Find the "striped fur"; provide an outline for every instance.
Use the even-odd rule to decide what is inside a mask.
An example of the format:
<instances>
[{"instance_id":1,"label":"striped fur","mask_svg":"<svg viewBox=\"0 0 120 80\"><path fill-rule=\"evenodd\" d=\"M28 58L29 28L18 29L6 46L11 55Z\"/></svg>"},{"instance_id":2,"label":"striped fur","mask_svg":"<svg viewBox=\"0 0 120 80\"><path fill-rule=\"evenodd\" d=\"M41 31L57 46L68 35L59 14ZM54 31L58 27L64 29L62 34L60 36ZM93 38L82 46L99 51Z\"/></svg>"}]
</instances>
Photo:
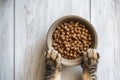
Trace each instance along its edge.
<instances>
[{"instance_id":1,"label":"striped fur","mask_svg":"<svg viewBox=\"0 0 120 80\"><path fill-rule=\"evenodd\" d=\"M58 51L52 50L51 51L47 51L49 52L47 53L45 62L46 64L46 68L44 80L60 80L61 68L61 55L56 52Z\"/></svg>"},{"instance_id":2,"label":"striped fur","mask_svg":"<svg viewBox=\"0 0 120 80\"><path fill-rule=\"evenodd\" d=\"M83 70L83 72L82 76L83 80L97 80L96 71L97 73L97 67L98 63L99 55L95 49L88 49L90 50L86 50L88 51L84 53L81 66L82 66Z\"/></svg>"},{"instance_id":3,"label":"striped fur","mask_svg":"<svg viewBox=\"0 0 120 80\"><path fill-rule=\"evenodd\" d=\"M96 51L95 49L88 49L90 50L86 50L88 51L84 53L82 59L82 64L81 65L83 69L82 78L82 80L97 80L96 71L97 71L97 67L98 63L99 55ZM51 50L50 52L49 50L46 56L46 69L45 76L44 80L60 80L61 68L61 55L56 53L58 52L54 50Z\"/></svg>"}]
</instances>

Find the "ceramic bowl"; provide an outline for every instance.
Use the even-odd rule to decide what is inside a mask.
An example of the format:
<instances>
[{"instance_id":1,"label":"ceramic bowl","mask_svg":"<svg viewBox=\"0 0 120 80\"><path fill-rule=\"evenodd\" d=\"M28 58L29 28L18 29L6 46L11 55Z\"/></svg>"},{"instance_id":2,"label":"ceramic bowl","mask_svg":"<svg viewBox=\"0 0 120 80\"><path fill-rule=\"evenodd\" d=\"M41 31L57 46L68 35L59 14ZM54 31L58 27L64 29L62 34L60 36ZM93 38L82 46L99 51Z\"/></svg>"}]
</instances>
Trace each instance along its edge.
<instances>
[{"instance_id":1,"label":"ceramic bowl","mask_svg":"<svg viewBox=\"0 0 120 80\"><path fill-rule=\"evenodd\" d=\"M95 30L92 24L85 19L81 17L73 15L68 15L70 16L65 16L60 18L53 23L49 29L47 35L47 46L49 50L50 50L54 49L52 45L52 36L56 28L62 23L70 21L77 21L85 25L85 26L89 31L91 33L92 39L92 43L91 48L95 48L96 50L97 46L98 40L96 31ZM62 64L65 66L73 66L80 65L82 57L78 57L80 58L72 59L71 60L69 59L62 58Z\"/></svg>"}]
</instances>

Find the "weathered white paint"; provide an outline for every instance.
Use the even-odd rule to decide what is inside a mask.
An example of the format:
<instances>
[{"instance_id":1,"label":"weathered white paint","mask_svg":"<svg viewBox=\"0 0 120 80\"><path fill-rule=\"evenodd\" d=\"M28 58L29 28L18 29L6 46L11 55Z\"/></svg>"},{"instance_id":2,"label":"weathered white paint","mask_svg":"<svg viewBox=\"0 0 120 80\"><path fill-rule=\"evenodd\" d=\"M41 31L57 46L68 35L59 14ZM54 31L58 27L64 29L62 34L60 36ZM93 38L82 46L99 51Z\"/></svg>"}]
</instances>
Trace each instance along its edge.
<instances>
[{"instance_id":1,"label":"weathered white paint","mask_svg":"<svg viewBox=\"0 0 120 80\"><path fill-rule=\"evenodd\" d=\"M100 54L100 56L101 56L99 65L98 70L98 80L120 80L119 71L120 73L120 46L119 48L120 42L120 0L90 0L92 1L91 4L92 5L91 8L91 21L93 25L94 25L96 30L98 34L99 41L98 50Z\"/></svg>"},{"instance_id":2,"label":"weathered white paint","mask_svg":"<svg viewBox=\"0 0 120 80\"><path fill-rule=\"evenodd\" d=\"M14 31L13 33L14 29L14 25L13 27L14 24L13 19L14 21L13 8L14 10L13 4L13 0L0 0L0 80L13 80L13 67L14 63L13 65L14 61L13 63L14 55L14 47L13 45L14 41L13 43L14 39L14 33L13 35Z\"/></svg>"},{"instance_id":3,"label":"weathered white paint","mask_svg":"<svg viewBox=\"0 0 120 80\"><path fill-rule=\"evenodd\" d=\"M120 43L120 39L119 35L120 29L120 10L120 0L90 0L78 0L15 0L15 8L14 5L14 1L12 0L0 0L0 80L14 80L14 76L15 76L15 80L43 80L44 70L44 61L43 54L46 49L46 36L48 29L53 22L57 19L63 16L68 15L77 15L83 17L92 22L98 34L99 41L98 48L98 53L99 51L101 57L100 59L100 63L98 69L98 80L120 80L119 71L120 73L120 57L119 59L120 53L119 45ZM15 55L14 54L14 47L15 47ZM14 55L15 57L15 65L14 62ZM14 7L15 9L15 16L14 14ZM15 17L15 22L14 21L14 15ZM14 33L14 27L15 29L15 34ZM15 45L16 46L14 46L14 42L15 40ZM77 70L80 69L78 66ZM16 36L14 40L14 35Z\"/></svg>"}]
</instances>

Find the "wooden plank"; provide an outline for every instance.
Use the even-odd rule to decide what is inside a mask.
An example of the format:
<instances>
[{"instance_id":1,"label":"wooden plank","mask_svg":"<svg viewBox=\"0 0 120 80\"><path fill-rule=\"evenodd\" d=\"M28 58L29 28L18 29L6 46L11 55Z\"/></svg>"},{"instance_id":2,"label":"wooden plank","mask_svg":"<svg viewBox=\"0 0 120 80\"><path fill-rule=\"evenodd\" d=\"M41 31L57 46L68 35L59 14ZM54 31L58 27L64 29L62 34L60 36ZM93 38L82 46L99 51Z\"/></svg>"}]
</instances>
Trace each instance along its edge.
<instances>
[{"instance_id":1,"label":"wooden plank","mask_svg":"<svg viewBox=\"0 0 120 80\"><path fill-rule=\"evenodd\" d=\"M12 0L0 0L0 80L13 80L13 75L14 71L13 73L14 57L14 47L13 43L14 39L13 32L14 34L14 23L13 19L14 21L14 15L13 17L14 11L13 3L14 1Z\"/></svg>"},{"instance_id":2,"label":"wooden plank","mask_svg":"<svg viewBox=\"0 0 120 80\"><path fill-rule=\"evenodd\" d=\"M120 47L119 49L120 41L120 13L119 9L120 11L120 0L90 0L92 1L91 4L91 21L95 27L96 31L97 31L99 40L98 50L100 54L101 58L100 57L100 61L98 69L98 80L120 80L119 71L120 73Z\"/></svg>"},{"instance_id":3,"label":"wooden plank","mask_svg":"<svg viewBox=\"0 0 120 80\"><path fill-rule=\"evenodd\" d=\"M47 0L16 0L15 3L16 4L15 9L15 26L16 24L15 29L15 79L18 80L43 80L44 68L44 64L43 53L46 49L46 36L48 29L53 22L60 17L63 16L72 14L79 15L88 19L89 21L89 1L87 0L76 0L76 4L73 0L51 0L53 1ZM82 6L82 5L80 7L79 3L81 4L86 4ZM87 8L86 9L82 9L83 6Z\"/></svg>"},{"instance_id":4,"label":"wooden plank","mask_svg":"<svg viewBox=\"0 0 120 80\"><path fill-rule=\"evenodd\" d=\"M69 15L75 15L80 16L88 20L89 22L90 20L90 0L64 0L66 1L65 10L66 14ZM82 69L81 66L75 66L77 67L73 67L69 68L71 67L68 68L68 67L64 69L63 70L62 77L63 75L62 80L78 80L76 79L81 78L82 73Z\"/></svg>"},{"instance_id":5,"label":"wooden plank","mask_svg":"<svg viewBox=\"0 0 120 80\"><path fill-rule=\"evenodd\" d=\"M90 20L90 0L72 0L72 4L71 7L72 5L71 10L71 14L73 15L77 15L82 17L88 20L89 22Z\"/></svg>"}]
</instances>

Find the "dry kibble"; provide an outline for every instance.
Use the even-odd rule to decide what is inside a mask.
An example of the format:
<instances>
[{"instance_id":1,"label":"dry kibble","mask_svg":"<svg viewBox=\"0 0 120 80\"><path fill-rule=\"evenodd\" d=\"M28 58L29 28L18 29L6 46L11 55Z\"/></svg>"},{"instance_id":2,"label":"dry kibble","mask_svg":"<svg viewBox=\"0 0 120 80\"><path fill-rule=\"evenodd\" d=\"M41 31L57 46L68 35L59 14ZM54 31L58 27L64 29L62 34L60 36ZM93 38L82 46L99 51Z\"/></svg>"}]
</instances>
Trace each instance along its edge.
<instances>
[{"instance_id":1,"label":"dry kibble","mask_svg":"<svg viewBox=\"0 0 120 80\"><path fill-rule=\"evenodd\" d=\"M73 21L70 21L71 24L73 24Z\"/></svg>"},{"instance_id":2,"label":"dry kibble","mask_svg":"<svg viewBox=\"0 0 120 80\"><path fill-rule=\"evenodd\" d=\"M67 54L67 51L63 51L64 54Z\"/></svg>"},{"instance_id":3,"label":"dry kibble","mask_svg":"<svg viewBox=\"0 0 120 80\"><path fill-rule=\"evenodd\" d=\"M69 36L66 36L66 38L69 38Z\"/></svg>"},{"instance_id":4,"label":"dry kibble","mask_svg":"<svg viewBox=\"0 0 120 80\"><path fill-rule=\"evenodd\" d=\"M72 51L74 48L75 47L71 47Z\"/></svg>"},{"instance_id":5,"label":"dry kibble","mask_svg":"<svg viewBox=\"0 0 120 80\"><path fill-rule=\"evenodd\" d=\"M71 58L73 55L71 52L70 54Z\"/></svg>"},{"instance_id":6,"label":"dry kibble","mask_svg":"<svg viewBox=\"0 0 120 80\"><path fill-rule=\"evenodd\" d=\"M66 31L70 31L70 29L68 28L66 28Z\"/></svg>"},{"instance_id":7,"label":"dry kibble","mask_svg":"<svg viewBox=\"0 0 120 80\"><path fill-rule=\"evenodd\" d=\"M77 44L77 41L74 41L74 44Z\"/></svg>"},{"instance_id":8,"label":"dry kibble","mask_svg":"<svg viewBox=\"0 0 120 80\"><path fill-rule=\"evenodd\" d=\"M66 32L66 35L69 35L70 32Z\"/></svg>"},{"instance_id":9,"label":"dry kibble","mask_svg":"<svg viewBox=\"0 0 120 80\"><path fill-rule=\"evenodd\" d=\"M74 33L74 30L71 30L71 33Z\"/></svg>"},{"instance_id":10,"label":"dry kibble","mask_svg":"<svg viewBox=\"0 0 120 80\"><path fill-rule=\"evenodd\" d=\"M57 51L57 47L53 47L56 49Z\"/></svg>"},{"instance_id":11,"label":"dry kibble","mask_svg":"<svg viewBox=\"0 0 120 80\"><path fill-rule=\"evenodd\" d=\"M85 31L88 32L87 28Z\"/></svg>"},{"instance_id":12,"label":"dry kibble","mask_svg":"<svg viewBox=\"0 0 120 80\"><path fill-rule=\"evenodd\" d=\"M85 26L86 25L79 23L81 22L70 21L68 22L63 23L58 26L53 34L53 38L52 45L54 48L54 49L58 50L58 51L61 55L63 58L70 59L74 59L79 57L82 56L83 53L91 46L92 42L91 43L92 39L91 35L89 31Z\"/></svg>"},{"instance_id":13,"label":"dry kibble","mask_svg":"<svg viewBox=\"0 0 120 80\"><path fill-rule=\"evenodd\" d=\"M92 43L90 42L86 43L90 46Z\"/></svg>"},{"instance_id":14,"label":"dry kibble","mask_svg":"<svg viewBox=\"0 0 120 80\"><path fill-rule=\"evenodd\" d=\"M85 29L85 25L82 25L83 29Z\"/></svg>"},{"instance_id":15,"label":"dry kibble","mask_svg":"<svg viewBox=\"0 0 120 80\"><path fill-rule=\"evenodd\" d=\"M60 27L59 25L57 28L58 30L62 28Z\"/></svg>"},{"instance_id":16,"label":"dry kibble","mask_svg":"<svg viewBox=\"0 0 120 80\"><path fill-rule=\"evenodd\" d=\"M87 38L90 40L91 40L91 37Z\"/></svg>"},{"instance_id":17,"label":"dry kibble","mask_svg":"<svg viewBox=\"0 0 120 80\"><path fill-rule=\"evenodd\" d=\"M84 50L82 50L82 53L84 53Z\"/></svg>"},{"instance_id":18,"label":"dry kibble","mask_svg":"<svg viewBox=\"0 0 120 80\"><path fill-rule=\"evenodd\" d=\"M68 23L64 23L65 27L67 24Z\"/></svg>"},{"instance_id":19,"label":"dry kibble","mask_svg":"<svg viewBox=\"0 0 120 80\"><path fill-rule=\"evenodd\" d=\"M77 54L73 54L72 58L74 59L77 58Z\"/></svg>"},{"instance_id":20,"label":"dry kibble","mask_svg":"<svg viewBox=\"0 0 120 80\"><path fill-rule=\"evenodd\" d=\"M76 28L78 25L79 24L75 24Z\"/></svg>"},{"instance_id":21,"label":"dry kibble","mask_svg":"<svg viewBox=\"0 0 120 80\"><path fill-rule=\"evenodd\" d=\"M87 48L83 48L84 52Z\"/></svg>"},{"instance_id":22,"label":"dry kibble","mask_svg":"<svg viewBox=\"0 0 120 80\"><path fill-rule=\"evenodd\" d=\"M88 42L84 41L82 42L85 44Z\"/></svg>"},{"instance_id":23,"label":"dry kibble","mask_svg":"<svg viewBox=\"0 0 120 80\"><path fill-rule=\"evenodd\" d=\"M64 57L64 58L68 58L65 54Z\"/></svg>"},{"instance_id":24,"label":"dry kibble","mask_svg":"<svg viewBox=\"0 0 120 80\"><path fill-rule=\"evenodd\" d=\"M70 49L71 48L67 47L66 50L69 51Z\"/></svg>"},{"instance_id":25,"label":"dry kibble","mask_svg":"<svg viewBox=\"0 0 120 80\"><path fill-rule=\"evenodd\" d=\"M88 36L88 34L86 33L83 35Z\"/></svg>"},{"instance_id":26,"label":"dry kibble","mask_svg":"<svg viewBox=\"0 0 120 80\"><path fill-rule=\"evenodd\" d=\"M69 53L66 54L69 56Z\"/></svg>"}]
</instances>

